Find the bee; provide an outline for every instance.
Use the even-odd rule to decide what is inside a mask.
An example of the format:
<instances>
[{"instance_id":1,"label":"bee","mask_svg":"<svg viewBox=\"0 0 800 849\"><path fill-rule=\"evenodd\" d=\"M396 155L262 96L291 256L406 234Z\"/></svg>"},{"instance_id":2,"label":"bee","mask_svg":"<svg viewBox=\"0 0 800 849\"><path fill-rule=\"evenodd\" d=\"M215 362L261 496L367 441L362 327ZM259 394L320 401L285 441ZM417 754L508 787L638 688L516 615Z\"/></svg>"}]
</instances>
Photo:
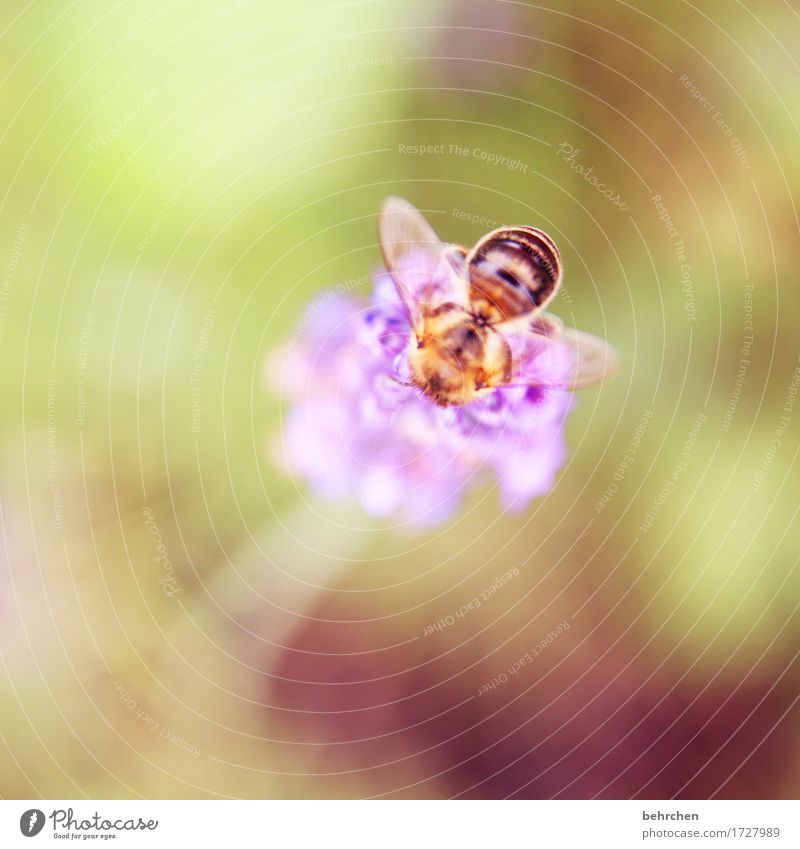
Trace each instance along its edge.
<instances>
[{"instance_id":1,"label":"bee","mask_svg":"<svg viewBox=\"0 0 800 849\"><path fill-rule=\"evenodd\" d=\"M385 199L379 215L378 234L384 260L409 319L411 330L408 360L409 382L439 406L462 406L495 389L513 386L549 386L573 389L598 385L615 373L618 357L613 347L598 337L565 326L557 317L544 311L560 289L563 273L561 256L553 240L543 231L530 226L501 227L483 236L471 250L441 242L422 214L412 204L396 196Z\"/></svg>"}]
</instances>

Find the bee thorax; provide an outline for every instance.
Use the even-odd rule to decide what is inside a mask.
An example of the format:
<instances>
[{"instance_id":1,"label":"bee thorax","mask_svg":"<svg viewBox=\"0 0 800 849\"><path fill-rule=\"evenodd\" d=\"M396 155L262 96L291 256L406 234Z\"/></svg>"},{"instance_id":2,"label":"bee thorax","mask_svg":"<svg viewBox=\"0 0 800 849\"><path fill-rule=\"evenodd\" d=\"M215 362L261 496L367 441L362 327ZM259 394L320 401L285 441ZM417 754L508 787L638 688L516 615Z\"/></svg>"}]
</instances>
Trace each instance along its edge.
<instances>
[{"instance_id":1,"label":"bee thorax","mask_svg":"<svg viewBox=\"0 0 800 849\"><path fill-rule=\"evenodd\" d=\"M451 315L443 322L430 321L422 345L410 347L409 364L413 383L436 403L444 406L465 404L473 400L478 392L500 383L507 377L511 356L504 341L489 328L483 326L471 316L461 314L455 321Z\"/></svg>"}]
</instances>

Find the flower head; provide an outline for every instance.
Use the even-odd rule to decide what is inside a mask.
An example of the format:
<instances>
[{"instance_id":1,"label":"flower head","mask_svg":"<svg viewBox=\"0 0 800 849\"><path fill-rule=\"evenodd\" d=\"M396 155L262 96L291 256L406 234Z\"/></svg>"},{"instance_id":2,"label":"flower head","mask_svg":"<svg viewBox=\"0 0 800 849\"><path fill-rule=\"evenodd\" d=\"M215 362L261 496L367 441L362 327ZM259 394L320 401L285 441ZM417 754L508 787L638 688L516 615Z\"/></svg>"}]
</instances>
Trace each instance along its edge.
<instances>
[{"instance_id":1,"label":"flower head","mask_svg":"<svg viewBox=\"0 0 800 849\"><path fill-rule=\"evenodd\" d=\"M428 527L448 519L458 508L466 492L492 477L496 480L503 509L522 511L534 497L547 493L567 455L562 428L572 402L569 390L546 386L511 386L487 391L479 399L462 406L440 407L409 382L409 348L414 342L408 315L387 271L376 273L371 301L329 291L315 301L278 362L271 360L270 375L288 404L278 451L289 472L306 480L315 494L324 498L357 500L368 514ZM524 354L526 369L551 371L564 365L553 346L538 345L532 333ZM437 282L421 255L416 279Z\"/></svg>"}]
</instances>

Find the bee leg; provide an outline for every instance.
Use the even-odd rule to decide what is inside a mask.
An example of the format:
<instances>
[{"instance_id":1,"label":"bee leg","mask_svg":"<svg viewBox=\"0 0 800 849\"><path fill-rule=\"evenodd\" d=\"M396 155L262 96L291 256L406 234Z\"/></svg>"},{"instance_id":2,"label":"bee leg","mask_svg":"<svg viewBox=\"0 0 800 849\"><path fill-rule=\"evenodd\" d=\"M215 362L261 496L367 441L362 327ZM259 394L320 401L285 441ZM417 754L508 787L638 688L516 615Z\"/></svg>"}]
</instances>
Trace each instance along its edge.
<instances>
[{"instance_id":1,"label":"bee leg","mask_svg":"<svg viewBox=\"0 0 800 849\"><path fill-rule=\"evenodd\" d=\"M474 387L476 391L478 391L492 387L492 376L484 369L479 369L475 371L474 380Z\"/></svg>"},{"instance_id":2,"label":"bee leg","mask_svg":"<svg viewBox=\"0 0 800 849\"><path fill-rule=\"evenodd\" d=\"M387 375L389 379L399 385L407 388L414 387L416 384L412 382L402 381L391 375Z\"/></svg>"}]
</instances>

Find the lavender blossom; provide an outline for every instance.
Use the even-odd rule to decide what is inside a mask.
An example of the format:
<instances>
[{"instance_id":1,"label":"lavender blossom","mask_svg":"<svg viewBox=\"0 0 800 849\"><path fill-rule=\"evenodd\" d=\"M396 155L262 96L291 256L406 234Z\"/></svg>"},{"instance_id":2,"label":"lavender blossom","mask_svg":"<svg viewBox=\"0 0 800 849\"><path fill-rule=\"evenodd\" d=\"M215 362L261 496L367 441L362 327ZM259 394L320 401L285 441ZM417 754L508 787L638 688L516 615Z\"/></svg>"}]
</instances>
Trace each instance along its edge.
<instances>
[{"instance_id":1,"label":"lavender blossom","mask_svg":"<svg viewBox=\"0 0 800 849\"><path fill-rule=\"evenodd\" d=\"M387 272L377 273L371 303L346 294L325 293L312 304L294 337L268 369L288 407L277 453L289 473L306 480L316 496L337 500L357 500L367 513L422 527L443 523L455 513L467 491L495 477L503 510L519 511L552 487L556 474L566 459L563 425L572 404L572 393L562 388L520 386L497 388L465 406L439 407L414 387L408 385L408 347L413 337L407 315ZM527 373L559 369L557 346L536 347L537 337L530 333L529 350L524 351Z\"/></svg>"}]
</instances>

